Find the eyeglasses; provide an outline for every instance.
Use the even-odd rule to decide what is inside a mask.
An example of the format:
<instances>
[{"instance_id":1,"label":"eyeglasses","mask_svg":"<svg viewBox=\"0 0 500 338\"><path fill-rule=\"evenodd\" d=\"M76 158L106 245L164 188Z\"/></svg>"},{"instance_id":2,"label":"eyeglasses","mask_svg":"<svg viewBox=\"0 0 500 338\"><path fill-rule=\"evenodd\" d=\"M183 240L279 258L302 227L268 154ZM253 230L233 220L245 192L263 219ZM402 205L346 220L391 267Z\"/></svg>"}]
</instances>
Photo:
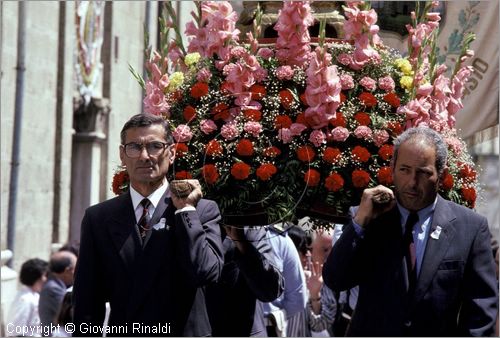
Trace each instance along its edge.
<instances>
[{"instance_id":1,"label":"eyeglasses","mask_svg":"<svg viewBox=\"0 0 500 338\"><path fill-rule=\"evenodd\" d=\"M169 144L164 142L156 141L144 144L141 144L133 142L122 145L124 147L125 153L128 157L132 158L136 158L140 157L143 148L145 148L147 152L150 156L156 156L162 153Z\"/></svg>"}]
</instances>

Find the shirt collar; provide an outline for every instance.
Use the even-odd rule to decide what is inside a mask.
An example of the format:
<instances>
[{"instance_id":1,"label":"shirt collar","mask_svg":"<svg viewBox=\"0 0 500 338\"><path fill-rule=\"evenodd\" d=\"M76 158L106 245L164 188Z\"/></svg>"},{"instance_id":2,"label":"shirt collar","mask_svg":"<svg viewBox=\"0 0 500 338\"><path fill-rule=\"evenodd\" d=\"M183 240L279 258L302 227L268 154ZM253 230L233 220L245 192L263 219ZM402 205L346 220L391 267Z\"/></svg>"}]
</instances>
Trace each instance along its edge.
<instances>
[{"instance_id":1,"label":"shirt collar","mask_svg":"<svg viewBox=\"0 0 500 338\"><path fill-rule=\"evenodd\" d=\"M437 200L437 195L436 197L433 203L432 203L426 207L417 211L418 217L419 215L419 223L421 223L429 217L434 211L436 206ZM410 211L409 210L405 208L397 202L397 206L399 210L401 217L401 224L406 224L406 221L410 213Z\"/></svg>"},{"instance_id":2,"label":"shirt collar","mask_svg":"<svg viewBox=\"0 0 500 338\"><path fill-rule=\"evenodd\" d=\"M130 193L134 209L135 210L136 210L141 201L145 198L148 198L154 208L156 208L161 198L164 194L168 188L168 181L164 180L166 182L153 192L153 193L146 197L143 196L138 192L130 185Z\"/></svg>"}]
</instances>

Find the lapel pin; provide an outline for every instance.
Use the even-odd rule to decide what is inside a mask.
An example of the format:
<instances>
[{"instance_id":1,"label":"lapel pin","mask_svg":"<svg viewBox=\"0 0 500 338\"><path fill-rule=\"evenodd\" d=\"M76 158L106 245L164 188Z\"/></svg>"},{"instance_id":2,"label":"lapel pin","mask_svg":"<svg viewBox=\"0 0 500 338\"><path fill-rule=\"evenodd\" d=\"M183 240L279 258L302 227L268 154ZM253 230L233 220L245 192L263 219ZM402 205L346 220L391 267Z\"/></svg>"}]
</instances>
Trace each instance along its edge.
<instances>
[{"instance_id":1,"label":"lapel pin","mask_svg":"<svg viewBox=\"0 0 500 338\"><path fill-rule=\"evenodd\" d=\"M439 239L441 232L442 228L440 226L436 226L436 229L431 233L430 237L437 240L438 239Z\"/></svg>"}]
</instances>

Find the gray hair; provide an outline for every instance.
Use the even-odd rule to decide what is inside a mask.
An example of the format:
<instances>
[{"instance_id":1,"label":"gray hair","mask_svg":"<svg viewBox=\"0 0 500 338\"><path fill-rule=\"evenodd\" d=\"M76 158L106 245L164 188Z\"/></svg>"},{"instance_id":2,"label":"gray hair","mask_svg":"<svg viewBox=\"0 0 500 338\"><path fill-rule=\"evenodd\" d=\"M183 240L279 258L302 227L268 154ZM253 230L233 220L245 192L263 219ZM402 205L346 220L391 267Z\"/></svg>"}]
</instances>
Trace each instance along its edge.
<instances>
[{"instance_id":1,"label":"gray hair","mask_svg":"<svg viewBox=\"0 0 500 338\"><path fill-rule=\"evenodd\" d=\"M128 129L144 127L148 127L152 125L160 125L164 127L165 132L164 136L165 140L168 144L173 144L174 140L170 129L169 124L162 116L145 113L141 113L133 116L126 122L121 131L120 135L121 139L121 143L124 144L126 137L126 133Z\"/></svg>"},{"instance_id":2,"label":"gray hair","mask_svg":"<svg viewBox=\"0 0 500 338\"><path fill-rule=\"evenodd\" d=\"M447 156L447 146L445 142L439 133L432 129L428 127L421 126L407 129L400 135L395 139L394 144L394 149L393 162L395 165L397 158L399 149L402 144L408 141L422 140L426 145L433 146L436 152L436 159L435 166L438 173L442 174L446 166Z\"/></svg>"}]
</instances>

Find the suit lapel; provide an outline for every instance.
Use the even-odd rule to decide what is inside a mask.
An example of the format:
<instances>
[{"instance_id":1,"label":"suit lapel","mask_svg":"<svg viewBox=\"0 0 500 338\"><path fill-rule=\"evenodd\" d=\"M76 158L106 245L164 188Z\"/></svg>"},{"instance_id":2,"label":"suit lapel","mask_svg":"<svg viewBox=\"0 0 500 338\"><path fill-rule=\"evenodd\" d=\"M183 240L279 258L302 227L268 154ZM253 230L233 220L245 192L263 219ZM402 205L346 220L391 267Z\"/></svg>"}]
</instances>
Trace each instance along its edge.
<instances>
[{"instance_id":1,"label":"suit lapel","mask_svg":"<svg viewBox=\"0 0 500 338\"><path fill-rule=\"evenodd\" d=\"M126 193L119 197L118 206L109 222L109 226L108 228L112 242L126 266L130 269L132 266L137 245L135 226L136 221L132 203L130 193Z\"/></svg>"},{"instance_id":2,"label":"suit lapel","mask_svg":"<svg viewBox=\"0 0 500 338\"><path fill-rule=\"evenodd\" d=\"M162 217L164 218L164 213L168 206L171 202L169 196L168 198L169 192L168 188L160 199L158 205L157 205L153 214L149 222L149 226L152 227L159 222ZM148 243L150 239L150 238L155 230L150 230L152 231L148 231L144 240L144 246L145 248Z\"/></svg>"},{"instance_id":3,"label":"suit lapel","mask_svg":"<svg viewBox=\"0 0 500 338\"><path fill-rule=\"evenodd\" d=\"M455 230L451 222L456 218L449 207L447 203L442 197L438 196L438 199L434 213L431 228L429 232L420 273L418 277L414 300L416 303L422 298L436 273L437 269L453 239L455 234ZM441 232L438 238L434 238L430 235L436 230L438 226L441 228Z\"/></svg>"}]
</instances>

